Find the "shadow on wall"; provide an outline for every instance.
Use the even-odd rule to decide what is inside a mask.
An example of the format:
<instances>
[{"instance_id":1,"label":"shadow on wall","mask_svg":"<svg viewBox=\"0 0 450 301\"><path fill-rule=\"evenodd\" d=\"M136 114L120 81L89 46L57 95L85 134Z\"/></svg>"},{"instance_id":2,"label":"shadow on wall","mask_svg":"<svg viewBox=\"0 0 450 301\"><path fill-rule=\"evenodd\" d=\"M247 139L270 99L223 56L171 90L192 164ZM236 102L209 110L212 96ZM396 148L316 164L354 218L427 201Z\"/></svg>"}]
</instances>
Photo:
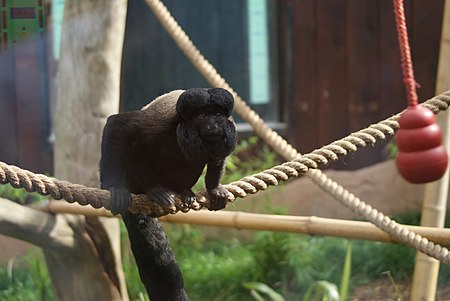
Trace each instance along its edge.
<instances>
[{"instance_id":1,"label":"shadow on wall","mask_svg":"<svg viewBox=\"0 0 450 301\"><path fill-rule=\"evenodd\" d=\"M329 170L325 172L328 176L368 204L387 215L394 215L409 212L419 212L421 208L424 189L424 185L411 184L405 181L397 171L394 160L390 160L354 171L343 171ZM345 206L344 206L306 177L302 177L277 188L249 196L248 199L237 201L235 209L256 212L264 211L264 206L260 206L263 200L271 199L271 205L275 207L279 205L288 210L287 214L303 216L314 216L344 219L356 219L361 218Z\"/></svg>"}]
</instances>

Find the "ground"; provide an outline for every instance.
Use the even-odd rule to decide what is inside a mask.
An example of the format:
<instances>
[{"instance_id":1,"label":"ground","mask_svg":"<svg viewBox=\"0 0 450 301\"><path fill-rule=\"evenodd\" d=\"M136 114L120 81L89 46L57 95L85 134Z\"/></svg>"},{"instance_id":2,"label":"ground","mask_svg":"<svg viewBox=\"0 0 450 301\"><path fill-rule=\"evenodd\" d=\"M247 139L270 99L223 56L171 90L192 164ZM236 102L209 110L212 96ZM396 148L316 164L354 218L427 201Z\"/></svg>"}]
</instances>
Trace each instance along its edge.
<instances>
[{"instance_id":1,"label":"ground","mask_svg":"<svg viewBox=\"0 0 450 301\"><path fill-rule=\"evenodd\" d=\"M398 295L393 285L389 281L388 279L380 279L354 289L349 300L352 301L396 301L402 299L395 299ZM404 301L405 300L409 300L410 298L411 289L410 282L406 283L397 283L398 290ZM450 301L450 287L441 287L438 289L436 301Z\"/></svg>"}]
</instances>

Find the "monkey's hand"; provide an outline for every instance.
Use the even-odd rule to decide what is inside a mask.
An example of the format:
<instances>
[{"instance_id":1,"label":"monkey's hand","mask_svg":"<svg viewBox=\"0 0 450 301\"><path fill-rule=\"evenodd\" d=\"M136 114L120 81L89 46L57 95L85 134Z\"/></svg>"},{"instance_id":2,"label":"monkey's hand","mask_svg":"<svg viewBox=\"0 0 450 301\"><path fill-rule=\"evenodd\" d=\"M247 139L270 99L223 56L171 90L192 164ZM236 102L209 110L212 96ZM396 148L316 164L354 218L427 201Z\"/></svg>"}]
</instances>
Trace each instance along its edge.
<instances>
[{"instance_id":1,"label":"monkey's hand","mask_svg":"<svg viewBox=\"0 0 450 301\"><path fill-rule=\"evenodd\" d=\"M189 207L196 199L195 195L192 190L186 189L181 193L181 197L182 201L185 205Z\"/></svg>"},{"instance_id":2,"label":"monkey's hand","mask_svg":"<svg viewBox=\"0 0 450 301\"><path fill-rule=\"evenodd\" d=\"M147 190L147 195L150 199L154 201L159 205L164 208L170 208L175 206L175 193L169 189L161 186L157 186L151 188Z\"/></svg>"},{"instance_id":3,"label":"monkey's hand","mask_svg":"<svg viewBox=\"0 0 450 301\"><path fill-rule=\"evenodd\" d=\"M111 211L114 215L125 212L131 204L131 197L130 193L127 189L123 188L118 188L112 187L109 189L111 193L110 203Z\"/></svg>"},{"instance_id":4,"label":"monkey's hand","mask_svg":"<svg viewBox=\"0 0 450 301\"><path fill-rule=\"evenodd\" d=\"M215 210L219 210L225 208L228 198L228 192L223 186L219 184L218 186L212 189L208 189L208 193L210 197L210 206L209 211Z\"/></svg>"}]
</instances>

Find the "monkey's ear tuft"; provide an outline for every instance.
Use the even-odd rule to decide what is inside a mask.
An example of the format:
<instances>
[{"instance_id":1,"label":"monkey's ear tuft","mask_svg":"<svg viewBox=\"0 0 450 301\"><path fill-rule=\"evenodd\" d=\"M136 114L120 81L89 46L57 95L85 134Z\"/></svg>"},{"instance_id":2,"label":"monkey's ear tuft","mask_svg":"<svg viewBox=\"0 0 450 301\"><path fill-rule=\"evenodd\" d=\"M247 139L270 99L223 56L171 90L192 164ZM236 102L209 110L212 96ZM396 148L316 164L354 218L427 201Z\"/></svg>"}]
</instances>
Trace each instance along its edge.
<instances>
[{"instance_id":1,"label":"monkey's ear tuft","mask_svg":"<svg viewBox=\"0 0 450 301\"><path fill-rule=\"evenodd\" d=\"M217 105L218 106L224 109L227 116L230 116L232 114L234 106L234 98L232 94L227 90L222 88L211 88L207 90L209 91L208 92L211 96L211 101L210 99L211 104Z\"/></svg>"},{"instance_id":2,"label":"monkey's ear tuft","mask_svg":"<svg viewBox=\"0 0 450 301\"><path fill-rule=\"evenodd\" d=\"M206 89L202 88L193 88L185 91L179 96L176 107L177 111L185 121L193 117L198 110L209 104L210 100L210 96Z\"/></svg>"}]
</instances>

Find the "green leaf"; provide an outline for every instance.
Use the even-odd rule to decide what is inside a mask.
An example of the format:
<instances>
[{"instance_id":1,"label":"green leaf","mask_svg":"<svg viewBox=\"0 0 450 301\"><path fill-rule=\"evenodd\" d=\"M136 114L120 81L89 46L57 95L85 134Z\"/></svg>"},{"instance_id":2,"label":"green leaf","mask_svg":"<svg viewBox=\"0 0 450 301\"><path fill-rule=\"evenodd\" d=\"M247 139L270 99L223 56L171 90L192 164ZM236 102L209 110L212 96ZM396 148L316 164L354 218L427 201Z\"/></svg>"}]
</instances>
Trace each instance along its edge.
<instances>
[{"instance_id":1,"label":"green leaf","mask_svg":"<svg viewBox=\"0 0 450 301\"><path fill-rule=\"evenodd\" d=\"M325 281L317 281L310 286L304 296L303 300L306 301L339 301L339 294L337 286L335 284Z\"/></svg>"},{"instance_id":2,"label":"green leaf","mask_svg":"<svg viewBox=\"0 0 450 301\"><path fill-rule=\"evenodd\" d=\"M268 286L266 284L258 282L249 282L244 284L244 287L252 291L256 292L256 294L252 294L252 295L256 300L261 301L259 300L264 300L260 294L259 293L265 294L266 295L273 301L285 301L284 297Z\"/></svg>"},{"instance_id":3,"label":"green leaf","mask_svg":"<svg viewBox=\"0 0 450 301\"><path fill-rule=\"evenodd\" d=\"M348 292L349 292L350 280L351 272L352 252L352 246L350 243L347 248L345 261L344 264L344 268L341 281L340 288L340 301L344 301L347 300Z\"/></svg>"}]
</instances>

